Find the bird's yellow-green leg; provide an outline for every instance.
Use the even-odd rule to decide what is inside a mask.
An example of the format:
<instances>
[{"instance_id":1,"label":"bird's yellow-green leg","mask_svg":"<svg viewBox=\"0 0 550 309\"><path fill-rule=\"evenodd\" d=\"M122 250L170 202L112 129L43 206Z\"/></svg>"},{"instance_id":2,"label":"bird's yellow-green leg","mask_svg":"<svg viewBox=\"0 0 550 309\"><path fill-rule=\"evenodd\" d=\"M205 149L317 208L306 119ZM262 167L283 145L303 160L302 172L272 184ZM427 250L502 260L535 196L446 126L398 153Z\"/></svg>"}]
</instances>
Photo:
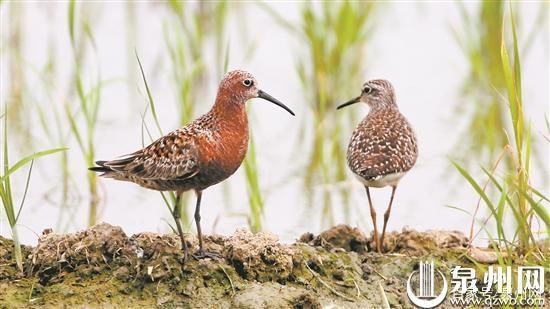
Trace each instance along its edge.
<instances>
[{"instance_id":1,"label":"bird's yellow-green leg","mask_svg":"<svg viewBox=\"0 0 550 309\"><path fill-rule=\"evenodd\" d=\"M373 238L375 239L376 248L377 252L381 253L381 249L378 234L376 219L376 213L372 203L369 188L368 186L365 186L367 194L369 204L370 208L370 212L373 224L374 232Z\"/></svg>"},{"instance_id":2,"label":"bird's yellow-green leg","mask_svg":"<svg viewBox=\"0 0 550 309\"><path fill-rule=\"evenodd\" d=\"M396 188L396 186L392 186L392 192L388 208L384 214L384 222L383 229L380 241L382 249L384 246L384 240L386 229L387 224L390 214L393 201Z\"/></svg>"}]
</instances>

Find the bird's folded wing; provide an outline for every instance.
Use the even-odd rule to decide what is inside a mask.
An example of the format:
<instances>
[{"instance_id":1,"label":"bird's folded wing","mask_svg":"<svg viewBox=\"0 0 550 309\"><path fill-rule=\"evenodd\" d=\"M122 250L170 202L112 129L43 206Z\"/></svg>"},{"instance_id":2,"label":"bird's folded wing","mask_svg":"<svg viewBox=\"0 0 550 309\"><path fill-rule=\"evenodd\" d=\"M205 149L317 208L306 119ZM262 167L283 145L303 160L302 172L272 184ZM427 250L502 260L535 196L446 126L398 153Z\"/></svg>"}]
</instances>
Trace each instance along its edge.
<instances>
[{"instance_id":1,"label":"bird's folded wing","mask_svg":"<svg viewBox=\"0 0 550 309\"><path fill-rule=\"evenodd\" d=\"M145 148L120 159L105 162L104 166L108 167L115 171L124 173L144 179L152 179L169 180L184 179L192 177L198 173L199 169L197 149L193 139L184 135L178 135L175 131L157 140Z\"/></svg>"},{"instance_id":2,"label":"bird's folded wing","mask_svg":"<svg viewBox=\"0 0 550 309\"><path fill-rule=\"evenodd\" d=\"M399 159L389 154L378 154L376 155L371 155L366 159L362 161L358 173L363 178L368 180L375 179L380 176L400 172L399 164L396 164L396 160Z\"/></svg>"}]
</instances>

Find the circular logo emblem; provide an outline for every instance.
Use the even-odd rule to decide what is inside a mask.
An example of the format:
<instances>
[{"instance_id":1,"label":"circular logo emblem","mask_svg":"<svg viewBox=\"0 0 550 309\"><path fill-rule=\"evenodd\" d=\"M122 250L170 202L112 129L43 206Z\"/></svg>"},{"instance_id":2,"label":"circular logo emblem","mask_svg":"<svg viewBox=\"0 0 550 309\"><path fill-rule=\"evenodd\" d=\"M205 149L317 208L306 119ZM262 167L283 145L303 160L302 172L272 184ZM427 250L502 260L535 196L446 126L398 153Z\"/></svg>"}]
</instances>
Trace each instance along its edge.
<instances>
[{"instance_id":1,"label":"circular logo emblem","mask_svg":"<svg viewBox=\"0 0 550 309\"><path fill-rule=\"evenodd\" d=\"M413 271L410 275L407 281L407 295L410 301L419 308L434 308L442 303L447 295L448 287L446 279L442 273L434 268L434 264L433 261L429 263L425 262L420 262L419 269L418 271ZM438 273L443 286L439 294L435 295L435 281L436 277L434 275L436 271ZM419 275L418 284L418 289L416 293L413 290L412 283L412 279L415 274Z\"/></svg>"}]
</instances>

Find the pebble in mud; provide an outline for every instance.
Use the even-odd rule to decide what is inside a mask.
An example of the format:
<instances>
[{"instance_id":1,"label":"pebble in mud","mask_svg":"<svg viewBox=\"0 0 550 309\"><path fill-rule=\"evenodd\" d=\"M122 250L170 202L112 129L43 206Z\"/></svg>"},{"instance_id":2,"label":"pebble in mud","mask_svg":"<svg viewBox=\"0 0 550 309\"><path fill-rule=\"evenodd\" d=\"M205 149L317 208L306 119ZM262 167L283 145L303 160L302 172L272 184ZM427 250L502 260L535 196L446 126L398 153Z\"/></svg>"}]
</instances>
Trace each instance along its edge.
<instances>
[{"instance_id":1,"label":"pebble in mud","mask_svg":"<svg viewBox=\"0 0 550 309\"><path fill-rule=\"evenodd\" d=\"M296 309L318 309L322 308L322 307L318 300L310 293L304 293L297 297L293 302L293 308Z\"/></svg>"},{"instance_id":2,"label":"pebble in mud","mask_svg":"<svg viewBox=\"0 0 550 309\"><path fill-rule=\"evenodd\" d=\"M115 278L119 280L124 281L128 279L130 273L128 268L124 266L122 266L115 270L113 274Z\"/></svg>"},{"instance_id":3,"label":"pebble in mud","mask_svg":"<svg viewBox=\"0 0 550 309\"><path fill-rule=\"evenodd\" d=\"M334 279L339 280L337 281L342 281L344 278L344 272L341 270L335 270L332 275Z\"/></svg>"}]
</instances>

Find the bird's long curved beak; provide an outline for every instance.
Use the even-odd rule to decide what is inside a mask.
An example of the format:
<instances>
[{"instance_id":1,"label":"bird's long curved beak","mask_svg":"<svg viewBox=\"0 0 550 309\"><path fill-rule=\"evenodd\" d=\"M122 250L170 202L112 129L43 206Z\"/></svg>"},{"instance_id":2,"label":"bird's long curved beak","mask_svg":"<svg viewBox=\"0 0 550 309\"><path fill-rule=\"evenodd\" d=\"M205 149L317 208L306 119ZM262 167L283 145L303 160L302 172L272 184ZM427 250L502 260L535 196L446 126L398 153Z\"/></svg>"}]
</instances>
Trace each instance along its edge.
<instances>
[{"instance_id":1,"label":"bird's long curved beak","mask_svg":"<svg viewBox=\"0 0 550 309\"><path fill-rule=\"evenodd\" d=\"M258 90L258 97L264 99L273 103L284 109L292 115L294 116L295 115L293 111L281 102L262 90Z\"/></svg>"},{"instance_id":2,"label":"bird's long curved beak","mask_svg":"<svg viewBox=\"0 0 550 309\"><path fill-rule=\"evenodd\" d=\"M337 109L341 109L342 108L359 102L361 98L361 96L359 96L355 98L338 106Z\"/></svg>"}]
</instances>

